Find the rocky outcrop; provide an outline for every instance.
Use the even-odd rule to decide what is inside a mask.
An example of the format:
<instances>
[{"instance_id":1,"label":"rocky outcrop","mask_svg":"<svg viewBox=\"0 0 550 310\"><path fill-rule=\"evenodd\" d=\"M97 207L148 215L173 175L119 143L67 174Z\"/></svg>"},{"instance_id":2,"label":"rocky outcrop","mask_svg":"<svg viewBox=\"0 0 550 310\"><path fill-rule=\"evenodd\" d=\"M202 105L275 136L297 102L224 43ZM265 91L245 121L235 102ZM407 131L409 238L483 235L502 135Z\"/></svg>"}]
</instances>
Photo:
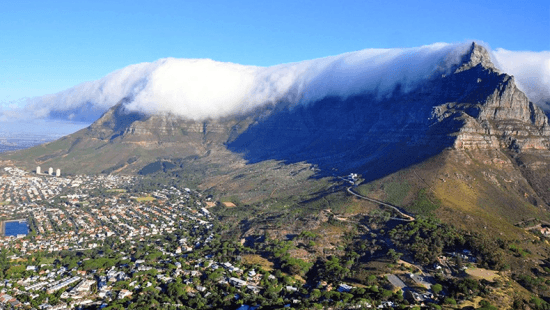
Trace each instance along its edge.
<instances>
[{"instance_id":1,"label":"rocky outcrop","mask_svg":"<svg viewBox=\"0 0 550 310\"><path fill-rule=\"evenodd\" d=\"M445 78L453 80L457 79L462 83L452 83L466 90L458 102L446 102L435 106L433 110L433 118L440 122L444 122L451 118L462 120L463 124L456 134L455 148L476 148L487 149L510 148L515 150L526 149L550 149L550 128L548 124L548 119L542 110L531 102L523 92L518 89L513 77L498 71L491 62L488 52L482 47L473 43L469 53L465 55L463 62L453 75Z\"/></svg>"},{"instance_id":2,"label":"rocky outcrop","mask_svg":"<svg viewBox=\"0 0 550 310\"><path fill-rule=\"evenodd\" d=\"M87 128L87 136L111 143L138 143L144 145L190 144L205 144L212 143L222 146L233 136L243 131L252 117L246 117L227 119L199 121L188 120L169 114L148 115L127 111L124 106L125 100L123 100L103 114L97 121Z\"/></svg>"},{"instance_id":3,"label":"rocky outcrop","mask_svg":"<svg viewBox=\"0 0 550 310\"><path fill-rule=\"evenodd\" d=\"M483 47L477 43L473 42L469 50L463 57L458 67L454 72L457 73L471 69L478 66L495 71L497 70L492 62L489 54L487 50Z\"/></svg>"}]
</instances>

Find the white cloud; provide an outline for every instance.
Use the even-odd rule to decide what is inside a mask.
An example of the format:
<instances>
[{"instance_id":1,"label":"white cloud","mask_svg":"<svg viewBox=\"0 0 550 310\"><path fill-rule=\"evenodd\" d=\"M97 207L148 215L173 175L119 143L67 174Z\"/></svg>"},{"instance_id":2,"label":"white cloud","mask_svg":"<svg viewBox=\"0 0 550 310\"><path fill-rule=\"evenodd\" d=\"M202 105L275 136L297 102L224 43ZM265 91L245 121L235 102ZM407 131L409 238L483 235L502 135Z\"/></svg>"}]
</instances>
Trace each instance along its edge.
<instances>
[{"instance_id":1,"label":"white cloud","mask_svg":"<svg viewBox=\"0 0 550 310\"><path fill-rule=\"evenodd\" d=\"M550 101L550 51L537 52L523 51L511 51L499 48L492 52L497 65L502 71L514 76L518 85L526 94L531 101L547 108Z\"/></svg>"},{"instance_id":2,"label":"white cloud","mask_svg":"<svg viewBox=\"0 0 550 310\"><path fill-rule=\"evenodd\" d=\"M457 64L469 47L469 43L455 44L438 43L433 45L404 49L369 49L318 59L269 67L259 67L219 62L208 59L180 59L168 58L149 63L132 65L114 72L97 81L87 82L56 94L27 99L24 111L3 111L3 116L7 113L29 115L36 118L59 118L93 122L99 115L124 98L132 98L125 106L131 110L148 113L167 112L197 120L222 117L249 111L259 106L276 103L283 100L291 104L303 104L329 96L345 97L366 92L374 92L380 96L387 96L399 83L406 92L434 74L441 74ZM515 75L518 81L533 101L549 98L549 53L513 52L497 49L494 53L502 70Z\"/></svg>"}]
</instances>

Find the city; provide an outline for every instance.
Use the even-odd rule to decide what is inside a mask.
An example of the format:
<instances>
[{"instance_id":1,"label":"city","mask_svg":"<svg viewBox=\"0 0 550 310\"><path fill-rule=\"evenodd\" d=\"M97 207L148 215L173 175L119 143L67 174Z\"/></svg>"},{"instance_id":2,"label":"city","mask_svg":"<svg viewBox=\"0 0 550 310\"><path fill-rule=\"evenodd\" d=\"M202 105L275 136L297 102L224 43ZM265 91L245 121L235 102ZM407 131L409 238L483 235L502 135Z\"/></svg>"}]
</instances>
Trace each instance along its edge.
<instances>
[{"instance_id":1,"label":"city","mask_svg":"<svg viewBox=\"0 0 550 310\"><path fill-rule=\"evenodd\" d=\"M105 307L115 301L127 301L139 294L152 290L169 294L177 288L180 296L184 287L189 299L200 295L202 300L219 299L226 306L242 304L247 293L255 295L268 289L273 293L282 290L293 298L287 299L296 304L301 302L304 293L303 282L277 271L272 274L258 265L246 264L242 256L233 254L245 251L242 239L235 243L221 242L220 229L215 223L211 208L219 205L234 206L231 202L218 203L189 188L177 189L173 187L130 195L125 188L130 188L137 180L137 176L87 176L61 177L57 175L29 173L14 167L6 167L0 179L0 194L4 202L0 217L6 221L25 218L29 234L5 235L0 240L3 267L11 260L12 266L5 271L0 300L7 307L31 307L39 309L70 309L80 307ZM185 306L168 300L162 305L169 308ZM348 292L354 287L344 284L337 288L342 292ZM212 290L212 284L221 287L222 298ZM285 285L277 288L279 282Z\"/></svg>"}]
</instances>

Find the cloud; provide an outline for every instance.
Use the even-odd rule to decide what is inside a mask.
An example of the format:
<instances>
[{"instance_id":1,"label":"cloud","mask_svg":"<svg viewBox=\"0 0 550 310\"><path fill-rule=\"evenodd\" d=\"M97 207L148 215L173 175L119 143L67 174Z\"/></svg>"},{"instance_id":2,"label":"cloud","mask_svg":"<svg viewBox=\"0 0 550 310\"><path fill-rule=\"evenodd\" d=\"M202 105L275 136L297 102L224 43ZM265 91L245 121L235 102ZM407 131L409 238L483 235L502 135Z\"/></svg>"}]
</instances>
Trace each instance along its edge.
<instances>
[{"instance_id":1,"label":"cloud","mask_svg":"<svg viewBox=\"0 0 550 310\"><path fill-rule=\"evenodd\" d=\"M282 101L292 104L302 104L321 99L327 96L337 96L344 97L364 92L376 91L380 96L389 94L399 82L405 89L413 88L418 82L427 78L436 71L450 69L452 63L458 62L467 45L435 44L418 48L406 49L371 49L318 59L264 68L217 62L210 60L165 59L148 77L145 87L135 94L133 101L127 105L128 109L149 113L160 112L168 112L194 119L216 118L249 111L259 106L276 103ZM463 52L457 54L457 49Z\"/></svg>"},{"instance_id":2,"label":"cloud","mask_svg":"<svg viewBox=\"0 0 550 310\"><path fill-rule=\"evenodd\" d=\"M260 106L274 104L283 101L289 104L304 104L330 96L346 97L352 95L370 92L387 97L398 84L406 92L433 75L444 73L460 60L469 47L469 43L453 44L437 43L432 45L403 49L370 49L317 59L268 67L260 67L218 62L208 59L182 59L168 58L149 63L136 64L116 71L96 81L86 82L56 94L27 99L23 108L18 111L5 110L2 114L23 115L39 118L49 118L91 122L97 119L101 114L124 98L130 99L126 104L126 109L148 113L170 113L196 120L221 117L248 112ZM511 52L499 49L494 52L502 69L513 73L531 98L548 98L548 54L530 54L526 52Z\"/></svg>"},{"instance_id":3,"label":"cloud","mask_svg":"<svg viewBox=\"0 0 550 310\"><path fill-rule=\"evenodd\" d=\"M514 76L520 89L524 91L530 100L540 105L548 110L550 102L550 51L535 52L525 51L511 51L500 48L493 51L493 55L495 63L502 71Z\"/></svg>"}]
</instances>

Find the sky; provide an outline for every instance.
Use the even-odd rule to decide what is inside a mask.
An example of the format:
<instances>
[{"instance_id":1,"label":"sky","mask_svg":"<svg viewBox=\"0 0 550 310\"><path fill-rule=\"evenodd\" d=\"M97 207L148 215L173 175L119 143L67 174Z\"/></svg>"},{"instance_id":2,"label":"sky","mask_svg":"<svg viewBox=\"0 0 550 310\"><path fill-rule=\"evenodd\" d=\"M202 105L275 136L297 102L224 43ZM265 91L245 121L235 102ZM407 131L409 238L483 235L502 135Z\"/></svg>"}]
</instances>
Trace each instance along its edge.
<instances>
[{"instance_id":1,"label":"sky","mask_svg":"<svg viewBox=\"0 0 550 310\"><path fill-rule=\"evenodd\" d=\"M513 51L550 51L550 2L545 0L525 1L391 1L387 4L380 1L285 1L69 1L5 1L0 4L0 104L4 109L25 105L25 99L59 92L84 82L97 80L116 70L138 63L153 62L166 57L183 58L208 58L216 61L257 66L270 66L329 56L371 48L403 48L427 45L437 42L463 42L467 40L481 40L492 48Z\"/></svg>"}]
</instances>

